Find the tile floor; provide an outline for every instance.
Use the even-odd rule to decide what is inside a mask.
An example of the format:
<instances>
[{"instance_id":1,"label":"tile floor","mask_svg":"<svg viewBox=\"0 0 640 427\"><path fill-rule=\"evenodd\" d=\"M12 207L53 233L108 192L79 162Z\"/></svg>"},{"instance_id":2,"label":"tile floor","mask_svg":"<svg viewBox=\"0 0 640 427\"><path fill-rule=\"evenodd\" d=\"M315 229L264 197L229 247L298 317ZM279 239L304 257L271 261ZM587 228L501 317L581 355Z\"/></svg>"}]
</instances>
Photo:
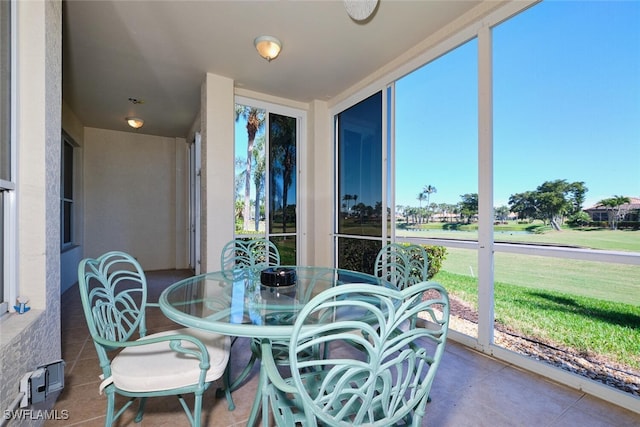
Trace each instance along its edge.
<instances>
[{"instance_id":1,"label":"tile floor","mask_svg":"<svg viewBox=\"0 0 640 427\"><path fill-rule=\"evenodd\" d=\"M640 426L640 414L620 408L483 355L450 340L431 392L433 401L429 403L423 425L443 427L559 426L565 427L628 426ZM104 422L105 398L98 394L99 374L98 359L87 329L77 288L73 287L62 296L62 357L66 361L65 386L53 409L67 411L68 420L46 421L45 426L102 426ZM202 425L216 427L245 426L257 384L257 369L248 380L233 396L237 408L229 412L225 398L215 398L216 383L205 393ZM133 409L119 419L119 426L187 426L188 422L176 399L172 397L150 399L147 404L144 418L140 424L133 423ZM151 300L155 301L162 289L174 282L189 275L188 271L149 272L148 277ZM147 318L150 333L176 327L158 311ZM247 352L240 346L235 346L230 362L241 367Z\"/></svg>"}]
</instances>

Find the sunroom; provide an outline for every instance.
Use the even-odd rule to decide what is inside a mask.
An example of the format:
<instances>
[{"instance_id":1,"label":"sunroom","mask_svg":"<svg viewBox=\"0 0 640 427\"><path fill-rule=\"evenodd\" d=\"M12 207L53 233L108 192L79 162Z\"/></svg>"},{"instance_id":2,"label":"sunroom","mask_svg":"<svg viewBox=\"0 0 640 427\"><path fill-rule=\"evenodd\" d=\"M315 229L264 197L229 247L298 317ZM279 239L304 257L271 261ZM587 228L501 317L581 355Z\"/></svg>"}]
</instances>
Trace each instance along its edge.
<instances>
[{"instance_id":1,"label":"sunroom","mask_svg":"<svg viewBox=\"0 0 640 427\"><path fill-rule=\"evenodd\" d=\"M637 224L608 231L579 222L581 210L613 196L640 196L638 101L640 7L634 2L413 2L380 0L364 21L350 18L342 2L12 2L16 87L12 173L3 177L4 300L11 306L18 295L30 297L32 312L3 319L2 376L15 379L2 385L2 408L9 408L22 373L65 354L59 333L67 299L76 286L78 261L116 248L133 254L148 272L183 270L197 273L218 270L221 247L231 239L259 235L271 239L288 258L288 264L336 267L371 272L373 255L386 242L414 243L444 249L430 261L437 266L433 279L444 284L454 299L451 344L478 352L630 411L639 414L640 253ZM273 132L273 123L287 123L293 130L288 147L295 156L286 176L279 164L268 161L282 145ZM252 42L259 36L279 37L283 48L276 58L261 59ZM143 119L142 127L127 126L126 118ZM560 197L562 206L540 201ZM259 119L253 134L248 122Z\"/></svg>"}]
</instances>

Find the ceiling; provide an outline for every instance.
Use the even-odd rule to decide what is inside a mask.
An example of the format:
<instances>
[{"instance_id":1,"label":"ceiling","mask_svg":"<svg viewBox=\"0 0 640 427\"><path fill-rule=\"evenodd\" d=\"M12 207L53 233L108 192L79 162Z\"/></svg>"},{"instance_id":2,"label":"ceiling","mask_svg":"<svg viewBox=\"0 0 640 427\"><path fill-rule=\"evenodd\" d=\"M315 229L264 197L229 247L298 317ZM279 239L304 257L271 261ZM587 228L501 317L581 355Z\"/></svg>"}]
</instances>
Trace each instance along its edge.
<instances>
[{"instance_id":1,"label":"ceiling","mask_svg":"<svg viewBox=\"0 0 640 427\"><path fill-rule=\"evenodd\" d=\"M297 101L327 100L341 93L374 72L478 4L480 0L381 0L372 16L366 22L357 22L348 17L342 0L208 1L122 1L68 0L63 3L63 99L85 126L116 130L129 131L124 119L128 116L136 116L145 120L141 133L172 137L186 137L200 109L200 88L207 72L233 79L236 87ZM284 46L280 56L271 62L262 59L255 50L252 40L259 35L271 35L279 38ZM141 102L134 104L129 97Z\"/></svg>"}]
</instances>

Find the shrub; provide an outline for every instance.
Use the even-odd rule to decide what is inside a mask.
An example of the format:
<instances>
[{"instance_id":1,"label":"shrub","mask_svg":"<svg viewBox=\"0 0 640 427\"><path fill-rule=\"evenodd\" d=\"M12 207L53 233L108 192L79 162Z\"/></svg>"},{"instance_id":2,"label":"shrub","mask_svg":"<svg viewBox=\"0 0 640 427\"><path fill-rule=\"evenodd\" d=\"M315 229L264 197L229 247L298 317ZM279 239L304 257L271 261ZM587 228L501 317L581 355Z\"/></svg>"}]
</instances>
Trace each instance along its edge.
<instances>
[{"instance_id":1,"label":"shrub","mask_svg":"<svg viewBox=\"0 0 640 427\"><path fill-rule=\"evenodd\" d=\"M339 243L340 247L339 250L340 256L339 267L341 268L373 274L374 270L375 260L381 245L380 241L371 240L349 239L340 239ZM446 257L446 248L442 246L428 245L419 245L426 249L428 260L428 279L431 279L439 272Z\"/></svg>"}]
</instances>

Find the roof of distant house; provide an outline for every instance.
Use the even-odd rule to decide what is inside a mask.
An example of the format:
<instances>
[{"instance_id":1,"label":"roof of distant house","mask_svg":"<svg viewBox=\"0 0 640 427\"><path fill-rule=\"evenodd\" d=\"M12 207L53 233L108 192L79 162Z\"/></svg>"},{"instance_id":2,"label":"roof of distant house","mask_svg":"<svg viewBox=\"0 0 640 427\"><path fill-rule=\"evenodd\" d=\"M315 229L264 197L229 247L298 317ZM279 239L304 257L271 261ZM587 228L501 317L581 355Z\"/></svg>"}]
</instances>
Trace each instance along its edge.
<instances>
[{"instance_id":1,"label":"roof of distant house","mask_svg":"<svg viewBox=\"0 0 640 427\"><path fill-rule=\"evenodd\" d=\"M630 203L626 203L622 205L621 204L621 208L626 209L640 209L640 198L638 197L629 197L630 201ZM585 211L596 210L602 210L607 208L599 204L596 204L588 208L584 209Z\"/></svg>"}]
</instances>

